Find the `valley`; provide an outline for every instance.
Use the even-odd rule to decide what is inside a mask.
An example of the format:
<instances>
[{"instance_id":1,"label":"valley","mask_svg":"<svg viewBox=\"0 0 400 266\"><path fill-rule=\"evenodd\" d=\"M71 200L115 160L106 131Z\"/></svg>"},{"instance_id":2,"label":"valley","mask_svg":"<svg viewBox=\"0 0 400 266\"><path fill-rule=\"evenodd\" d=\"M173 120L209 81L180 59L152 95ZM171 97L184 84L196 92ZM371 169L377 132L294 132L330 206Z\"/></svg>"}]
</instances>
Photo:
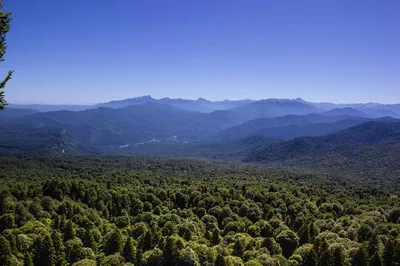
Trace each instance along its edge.
<instances>
[{"instance_id":1,"label":"valley","mask_svg":"<svg viewBox=\"0 0 400 266\"><path fill-rule=\"evenodd\" d=\"M400 48L400 1L146 1L32 1L0 0L0 183L0 266L400 266Z\"/></svg>"}]
</instances>

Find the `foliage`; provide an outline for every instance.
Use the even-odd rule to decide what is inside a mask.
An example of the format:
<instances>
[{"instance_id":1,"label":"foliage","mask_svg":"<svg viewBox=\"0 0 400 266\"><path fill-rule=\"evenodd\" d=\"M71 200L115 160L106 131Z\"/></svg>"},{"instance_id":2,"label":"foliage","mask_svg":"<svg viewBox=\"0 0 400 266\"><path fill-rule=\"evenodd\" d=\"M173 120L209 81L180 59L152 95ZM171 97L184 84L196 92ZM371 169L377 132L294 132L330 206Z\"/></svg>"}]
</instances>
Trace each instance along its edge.
<instances>
[{"instance_id":1,"label":"foliage","mask_svg":"<svg viewBox=\"0 0 400 266\"><path fill-rule=\"evenodd\" d=\"M10 29L10 23L12 19L11 13L9 12L5 12L2 10L3 6L3 2L4 1L0 0L0 62L3 62L5 60L4 57L7 48L6 41L6 36ZM13 73L13 71L9 71L5 78L0 83L0 110L4 110L7 104L5 97L4 89L7 83L11 78Z\"/></svg>"},{"instance_id":2,"label":"foliage","mask_svg":"<svg viewBox=\"0 0 400 266\"><path fill-rule=\"evenodd\" d=\"M397 265L400 257L400 226L398 216L398 193L376 193L374 182L367 183L356 179L346 183L319 175L308 175L267 169L256 165L234 164L201 160L118 157L93 157L89 156L73 157L56 156L48 157L0 157L0 224L2 229L0 239L0 265L284 265L376 265ZM383 187L388 180L382 179L378 181Z\"/></svg>"}]
</instances>

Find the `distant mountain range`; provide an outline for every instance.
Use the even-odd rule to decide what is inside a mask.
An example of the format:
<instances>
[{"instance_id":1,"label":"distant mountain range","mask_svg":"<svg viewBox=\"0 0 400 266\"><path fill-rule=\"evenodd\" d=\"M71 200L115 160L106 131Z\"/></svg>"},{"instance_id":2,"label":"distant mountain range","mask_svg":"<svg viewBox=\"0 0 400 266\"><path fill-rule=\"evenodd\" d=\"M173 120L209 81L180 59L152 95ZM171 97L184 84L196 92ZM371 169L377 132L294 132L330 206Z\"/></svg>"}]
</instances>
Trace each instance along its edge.
<instances>
[{"instance_id":1,"label":"distant mountain range","mask_svg":"<svg viewBox=\"0 0 400 266\"><path fill-rule=\"evenodd\" d=\"M249 106L243 107L246 112L244 115L244 120L248 119L247 115L249 111L252 118L256 118L268 116L269 117L286 115L287 114L298 114L319 113L335 109L340 109L348 115L355 115L354 111L361 111L363 115L359 114L355 116L379 117L388 116L396 117L400 118L400 104L359 103L349 104L338 104L327 102L317 103L319 102L309 102L300 98L292 99L275 99L253 100L250 99L236 100L212 101L202 98L195 100L176 98L166 98L156 99L148 95L144 96L113 101L91 105L55 105L33 104L22 105L20 104L9 104L8 108L15 108L32 109L42 112L66 110L73 111L81 111L89 109L95 109L99 107L106 107L115 109L120 108L124 108L133 105L153 103L167 104L181 109L206 113L218 110L228 110L237 108L237 112L242 113L242 106ZM270 109L266 108L258 109L259 105L263 106L266 102L270 107ZM293 111L300 111L300 113L293 113ZM274 102L276 104L274 109L273 107Z\"/></svg>"},{"instance_id":2,"label":"distant mountain range","mask_svg":"<svg viewBox=\"0 0 400 266\"><path fill-rule=\"evenodd\" d=\"M95 107L123 108L132 105L154 103L167 104L181 109L206 113L211 112L218 110L226 110L250 103L255 102L252 100L244 100L232 101L228 100L222 101L210 101L203 98L199 98L196 100L180 99L182 98L175 99L167 98L155 99L148 95L147 96L137 97L123 100L111 101L107 103L103 103L95 105Z\"/></svg>"},{"instance_id":3,"label":"distant mountain range","mask_svg":"<svg viewBox=\"0 0 400 266\"><path fill-rule=\"evenodd\" d=\"M64 129L73 136L76 141L98 146L116 146L147 141L154 139L167 139L173 137L177 137L181 140L192 139L196 139L217 133L226 128L236 124L234 118L228 113L224 111L217 111L210 113L204 113L182 110L169 105L154 103L134 105L118 109L114 109L102 107L77 112L71 111L40 112L16 118L11 122L34 128L45 127L56 127ZM7 111L11 112L12 108Z\"/></svg>"},{"instance_id":4,"label":"distant mountain range","mask_svg":"<svg viewBox=\"0 0 400 266\"><path fill-rule=\"evenodd\" d=\"M378 169L393 174L400 170L400 138L399 105L365 104L346 105L329 103L313 103L299 99L281 99L225 101L214 102L203 99L192 100L164 98L160 99L146 96L84 107L70 106L19 106L11 105L4 111L0 111L0 153L69 154L157 155L161 156L202 157L218 159L240 160L270 165L276 167L292 167L304 169L320 169L359 170L370 171ZM56 110L62 108L70 110Z\"/></svg>"}]
</instances>

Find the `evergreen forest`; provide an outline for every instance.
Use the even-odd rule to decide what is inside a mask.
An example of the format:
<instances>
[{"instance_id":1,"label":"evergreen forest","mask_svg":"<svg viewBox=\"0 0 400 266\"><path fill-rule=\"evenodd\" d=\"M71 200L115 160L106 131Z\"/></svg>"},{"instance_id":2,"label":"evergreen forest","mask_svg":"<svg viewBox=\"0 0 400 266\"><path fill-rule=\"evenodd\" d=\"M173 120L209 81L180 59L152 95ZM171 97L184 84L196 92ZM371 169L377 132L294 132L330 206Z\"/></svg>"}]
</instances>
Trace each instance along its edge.
<instances>
[{"instance_id":1,"label":"evergreen forest","mask_svg":"<svg viewBox=\"0 0 400 266\"><path fill-rule=\"evenodd\" d=\"M17 155L0 157L0 265L50 266L61 265L87 266L136 265L244 265L248 266L271 265L289 266L384 265L400 265L400 219L399 190L392 189L396 181L359 176L317 174L268 169L264 166L199 159L149 158L141 157L51 156L33 156Z\"/></svg>"}]
</instances>

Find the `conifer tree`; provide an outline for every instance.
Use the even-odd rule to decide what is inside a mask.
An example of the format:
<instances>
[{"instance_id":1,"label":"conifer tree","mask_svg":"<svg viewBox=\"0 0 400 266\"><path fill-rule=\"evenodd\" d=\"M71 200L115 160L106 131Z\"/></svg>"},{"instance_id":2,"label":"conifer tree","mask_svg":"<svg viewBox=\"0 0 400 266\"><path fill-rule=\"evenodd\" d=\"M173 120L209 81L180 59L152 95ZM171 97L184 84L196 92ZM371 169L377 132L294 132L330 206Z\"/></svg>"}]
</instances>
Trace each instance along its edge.
<instances>
[{"instance_id":1,"label":"conifer tree","mask_svg":"<svg viewBox=\"0 0 400 266\"><path fill-rule=\"evenodd\" d=\"M164 251L164 256L163 254L165 264L168 265L177 265L178 261L176 260L179 258L184 245L184 241L179 237L175 236L171 236L167 238Z\"/></svg>"},{"instance_id":2,"label":"conifer tree","mask_svg":"<svg viewBox=\"0 0 400 266\"><path fill-rule=\"evenodd\" d=\"M65 226L64 235L64 241L67 241L76 237L76 230L74 224L70 219Z\"/></svg>"},{"instance_id":3,"label":"conifer tree","mask_svg":"<svg viewBox=\"0 0 400 266\"><path fill-rule=\"evenodd\" d=\"M356 251L353 256L351 263L352 266L368 266L368 253L365 247L364 246L360 246Z\"/></svg>"},{"instance_id":4,"label":"conifer tree","mask_svg":"<svg viewBox=\"0 0 400 266\"><path fill-rule=\"evenodd\" d=\"M24 259L24 266L34 266L33 261L32 254L28 252L28 253L25 254Z\"/></svg>"},{"instance_id":5,"label":"conifer tree","mask_svg":"<svg viewBox=\"0 0 400 266\"><path fill-rule=\"evenodd\" d=\"M65 265L66 263L65 246L62 240L62 238L61 233L56 230L54 230L51 237L53 242L54 248L56 253L55 255L55 259L56 265Z\"/></svg>"},{"instance_id":6,"label":"conifer tree","mask_svg":"<svg viewBox=\"0 0 400 266\"><path fill-rule=\"evenodd\" d=\"M320 264L318 265L325 266L334 266L333 255L330 249L327 249L321 253L320 260Z\"/></svg>"},{"instance_id":7,"label":"conifer tree","mask_svg":"<svg viewBox=\"0 0 400 266\"><path fill-rule=\"evenodd\" d=\"M123 251L123 255L126 260L127 261L133 263L135 262L136 258L136 245L135 247L134 239L131 237L129 237L125 244Z\"/></svg>"},{"instance_id":8,"label":"conifer tree","mask_svg":"<svg viewBox=\"0 0 400 266\"><path fill-rule=\"evenodd\" d=\"M12 255L10 244L10 243L4 236L0 236L0 265L6 265L10 262Z\"/></svg>"},{"instance_id":9,"label":"conifer tree","mask_svg":"<svg viewBox=\"0 0 400 266\"><path fill-rule=\"evenodd\" d=\"M341 266L345 265L346 258L345 253L345 249L342 245L338 244L334 244L332 252L333 262L335 263L332 265L337 266Z\"/></svg>"},{"instance_id":10,"label":"conifer tree","mask_svg":"<svg viewBox=\"0 0 400 266\"><path fill-rule=\"evenodd\" d=\"M379 253L377 252L375 252L371 258L370 261L369 265L372 266L382 266L384 265L382 261L382 259Z\"/></svg>"},{"instance_id":11,"label":"conifer tree","mask_svg":"<svg viewBox=\"0 0 400 266\"><path fill-rule=\"evenodd\" d=\"M55 251L53 243L50 237L51 236L46 235L43 239L38 238L35 244L35 254L33 260L34 264L36 265L51 266L55 266Z\"/></svg>"},{"instance_id":12,"label":"conifer tree","mask_svg":"<svg viewBox=\"0 0 400 266\"><path fill-rule=\"evenodd\" d=\"M11 13L9 12L5 12L1 9L3 9L3 2L4 1L0 0L0 62L3 62L5 60L4 57L5 54L7 49L6 40L6 36L10 29L10 23L12 19ZM7 83L11 78L13 73L13 71L9 71L5 78L0 82L0 110L4 110L7 104L5 97L4 89Z\"/></svg>"},{"instance_id":13,"label":"conifer tree","mask_svg":"<svg viewBox=\"0 0 400 266\"><path fill-rule=\"evenodd\" d=\"M115 253L120 252L123 250L123 238L120 229L115 229L110 236L110 237L107 242L105 248L104 252L105 250L106 255L111 255Z\"/></svg>"},{"instance_id":14,"label":"conifer tree","mask_svg":"<svg viewBox=\"0 0 400 266\"><path fill-rule=\"evenodd\" d=\"M396 260L395 255L396 249L400 248L398 246L397 248L393 240L388 240L385 245L383 253L383 264L386 266L390 266L397 265L396 263L400 264L400 261L397 261L397 258ZM397 252L400 252L400 251L397 250Z\"/></svg>"},{"instance_id":15,"label":"conifer tree","mask_svg":"<svg viewBox=\"0 0 400 266\"><path fill-rule=\"evenodd\" d=\"M240 237L235 243L233 247L233 255L235 256L242 257L244 253L246 250L246 239L244 237Z\"/></svg>"},{"instance_id":16,"label":"conifer tree","mask_svg":"<svg viewBox=\"0 0 400 266\"><path fill-rule=\"evenodd\" d=\"M143 249L144 251L148 250L152 248L152 232L149 230L145 232L143 236Z\"/></svg>"}]
</instances>

